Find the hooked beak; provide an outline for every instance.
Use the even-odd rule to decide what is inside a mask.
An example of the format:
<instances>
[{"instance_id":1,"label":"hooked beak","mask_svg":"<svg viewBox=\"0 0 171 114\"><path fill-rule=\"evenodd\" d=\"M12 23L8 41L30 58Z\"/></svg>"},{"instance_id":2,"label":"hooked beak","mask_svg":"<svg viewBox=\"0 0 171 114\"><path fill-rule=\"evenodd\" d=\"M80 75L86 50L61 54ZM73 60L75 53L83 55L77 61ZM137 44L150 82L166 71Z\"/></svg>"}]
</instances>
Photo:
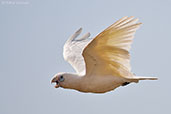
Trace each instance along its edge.
<instances>
[{"instance_id":1,"label":"hooked beak","mask_svg":"<svg viewBox=\"0 0 171 114\"><path fill-rule=\"evenodd\" d=\"M53 87L57 88L60 87L58 79L58 77L56 77L51 80L51 84L54 83L55 83L57 84Z\"/></svg>"}]
</instances>

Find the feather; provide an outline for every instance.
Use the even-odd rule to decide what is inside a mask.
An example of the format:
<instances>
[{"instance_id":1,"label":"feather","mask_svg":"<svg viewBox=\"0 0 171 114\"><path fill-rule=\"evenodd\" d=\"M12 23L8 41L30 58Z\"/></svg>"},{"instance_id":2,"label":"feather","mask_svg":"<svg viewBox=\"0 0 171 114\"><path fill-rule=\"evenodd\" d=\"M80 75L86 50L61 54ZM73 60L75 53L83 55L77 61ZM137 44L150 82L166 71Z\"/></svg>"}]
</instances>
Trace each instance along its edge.
<instances>
[{"instance_id":1,"label":"feather","mask_svg":"<svg viewBox=\"0 0 171 114\"><path fill-rule=\"evenodd\" d=\"M80 34L82 30L82 28L81 28L75 32L67 41L64 46L63 53L64 59L69 63L70 63L75 70L79 75L84 75L85 73L85 64L84 59L82 55L82 52L85 47L92 39L88 39L88 38L90 35L90 33L87 33L80 38L78 39L76 39Z\"/></svg>"},{"instance_id":2,"label":"feather","mask_svg":"<svg viewBox=\"0 0 171 114\"><path fill-rule=\"evenodd\" d=\"M76 38L81 34L82 30L82 28L79 28L67 41L67 42L71 42L72 41L76 39L74 38Z\"/></svg>"},{"instance_id":3,"label":"feather","mask_svg":"<svg viewBox=\"0 0 171 114\"><path fill-rule=\"evenodd\" d=\"M133 73L131 73L130 58L129 52L134 35L137 29L141 23L135 23L139 20L132 17L123 17L118 21L110 26L94 38L86 47L83 52L83 56L85 60L86 64L86 74L106 74L106 72L115 76L126 77L133 77Z\"/></svg>"}]
</instances>

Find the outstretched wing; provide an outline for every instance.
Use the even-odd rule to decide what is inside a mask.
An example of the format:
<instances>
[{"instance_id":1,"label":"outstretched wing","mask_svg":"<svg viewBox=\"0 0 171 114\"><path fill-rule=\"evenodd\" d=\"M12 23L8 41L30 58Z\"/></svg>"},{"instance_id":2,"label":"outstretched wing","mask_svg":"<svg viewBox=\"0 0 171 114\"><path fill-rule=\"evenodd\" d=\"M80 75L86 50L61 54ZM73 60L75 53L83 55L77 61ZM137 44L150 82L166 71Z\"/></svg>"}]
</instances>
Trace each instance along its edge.
<instances>
[{"instance_id":1,"label":"outstretched wing","mask_svg":"<svg viewBox=\"0 0 171 114\"><path fill-rule=\"evenodd\" d=\"M85 47L91 40L90 38L89 40L90 33L88 33L82 36L81 38L77 39L76 39L80 34L82 30L82 28L81 28L71 36L66 42L64 46L63 53L64 59L72 65L72 66L79 75L84 75L85 73L85 64L84 59L82 55L82 52Z\"/></svg>"},{"instance_id":2,"label":"outstretched wing","mask_svg":"<svg viewBox=\"0 0 171 114\"><path fill-rule=\"evenodd\" d=\"M134 37L134 35L137 29L140 25L142 23L137 23L138 19L134 19L134 17L124 17L122 18L110 26L94 38L86 47L83 52L83 56L85 60L86 66L86 75L111 75L123 77L131 77L134 75L129 71L131 70L130 63L130 59L129 52L132 41Z\"/></svg>"}]
</instances>

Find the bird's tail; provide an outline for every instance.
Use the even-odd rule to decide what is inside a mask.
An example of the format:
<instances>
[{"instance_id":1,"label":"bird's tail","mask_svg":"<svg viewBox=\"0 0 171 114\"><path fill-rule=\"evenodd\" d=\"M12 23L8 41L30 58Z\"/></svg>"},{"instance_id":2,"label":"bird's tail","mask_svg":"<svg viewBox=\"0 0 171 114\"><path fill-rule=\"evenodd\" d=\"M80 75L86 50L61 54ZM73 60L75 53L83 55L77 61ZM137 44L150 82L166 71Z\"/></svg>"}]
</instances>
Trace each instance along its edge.
<instances>
[{"instance_id":1,"label":"bird's tail","mask_svg":"<svg viewBox=\"0 0 171 114\"><path fill-rule=\"evenodd\" d=\"M137 82L136 83L140 80L158 80L158 78L156 77L151 77L139 76L133 76L135 77L126 78L133 82Z\"/></svg>"}]
</instances>

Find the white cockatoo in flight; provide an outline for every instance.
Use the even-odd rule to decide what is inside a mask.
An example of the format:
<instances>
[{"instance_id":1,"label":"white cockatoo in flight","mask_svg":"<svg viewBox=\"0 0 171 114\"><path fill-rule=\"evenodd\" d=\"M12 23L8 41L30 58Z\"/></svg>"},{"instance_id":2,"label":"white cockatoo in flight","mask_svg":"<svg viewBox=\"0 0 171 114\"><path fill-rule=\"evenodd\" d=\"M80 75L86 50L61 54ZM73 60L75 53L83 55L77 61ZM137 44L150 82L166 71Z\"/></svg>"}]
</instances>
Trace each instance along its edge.
<instances>
[{"instance_id":1,"label":"white cockatoo in flight","mask_svg":"<svg viewBox=\"0 0 171 114\"><path fill-rule=\"evenodd\" d=\"M138 19L134 19L134 16L128 17L127 16L122 18L110 26L102 32L92 39L89 38L90 32L77 39L81 32L82 28L75 32L66 42L64 46L63 55L65 60L71 64L74 69L75 69L76 73L59 73L55 75L51 82L56 83L55 88L61 87L63 88L74 89L83 92L100 93L104 93L115 89L120 86L124 86L128 84L133 82L137 83L141 80L157 80L157 77L149 77L135 76L131 71L130 61L130 57L129 52L134 35L136 31L142 23L137 23Z\"/></svg>"}]
</instances>

